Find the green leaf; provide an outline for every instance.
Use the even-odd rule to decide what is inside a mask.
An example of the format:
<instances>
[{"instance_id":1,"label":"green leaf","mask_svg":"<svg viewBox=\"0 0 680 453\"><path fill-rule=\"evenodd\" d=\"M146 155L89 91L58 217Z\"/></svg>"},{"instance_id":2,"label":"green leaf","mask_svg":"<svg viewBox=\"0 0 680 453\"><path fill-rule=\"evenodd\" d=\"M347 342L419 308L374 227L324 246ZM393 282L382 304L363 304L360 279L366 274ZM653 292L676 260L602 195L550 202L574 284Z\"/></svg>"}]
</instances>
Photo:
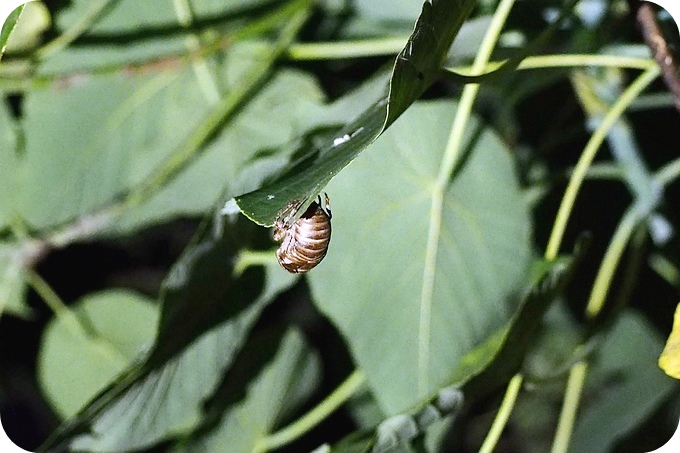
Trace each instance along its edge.
<instances>
[{"instance_id":1,"label":"green leaf","mask_svg":"<svg viewBox=\"0 0 680 453\"><path fill-rule=\"evenodd\" d=\"M285 416L307 399L315 388L320 378L320 363L318 357L307 348L300 333L296 330L289 330L281 342L278 352L272 361L256 376L249 383L245 397L225 413L221 422L214 430L187 443L177 450L191 452L213 452L222 451L250 453L256 450L257 445L267 437Z\"/></svg>"},{"instance_id":2,"label":"green leaf","mask_svg":"<svg viewBox=\"0 0 680 453\"><path fill-rule=\"evenodd\" d=\"M403 0L396 2L389 0L359 0L353 3L358 16L365 16L374 19L386 21L413 20L417 17L424 0Z\"/></svg>"},{"instance_id":3,"label":"green leaf","mask_svg":"<svg viewBox=\"0 0 680 453\"><path fill-rule=\"evenodd\" d=\"M291 278L285 275L273 264L268 271L270 283L261 296L252 305L229 320L222 323L199 337L177 356L141 378L118 394L108 395L102 412L89 419L92 414L86 413L79 417L84 423L91 423L91 433L76 437L71 444L71 448L92 451L108 451L113 452L143 448L174 435L190 432L202 421L205 400L217 390L223 377L240 351L249 331L263 309L273 299L274 294L290 284Z\"/></svg>"},{"instance_id":4,"label":"green leaf","mask_svg":"<svg viewBox=\"0 0 680 453\"><path fill-rule=\"evenodd\" d=\"M205 401L217 390L224 375L231 367L261 312L279 292L287 288L295 281L294 277L282 271L274 261L263 272L260 268L248 269L239 277L232 274L239 250L251 242L250 236L260 229L244 219L237 225L225 224L205 227L200 238L188 248L172 269L164 284L162 313L155 344L143 364L133 366L94 399L76 416L66 422L42 448L53 449L70 444L72 448L100 451L118 451L145 448L171 436L189 432L197 426L202 418Z\"/></svg>"},{"instance_id":5,"label":"green leaf","mask_svg":"<svg viewBox=\"0 0 680 453\"><path fill-rule=\"evenodd\" d=\"M412 405L446 383L452 369L466 352L485 339L508 318L511 308L507 303L526 275L531 257L531 228L528 210L515 178L508 150L490 129L482 129L461 169L443 195L442 206L433 206L433 188L456 107L448 101L416 104L362 156L328 186L332 204L334 229L327 258L308 276L315 301L346 336L360 368L364 370L380 404L387 414L394 414ZM481 126L474 120L470 125L470 132Z\"/></svg>"},{"instance_id":6,"label":"green leaf","mask_svg":"<svg viewBox=\"0 0 680 453\"><path fill-rule=\"evenodd\" d=\"M22 162L24 175L21 188L19 208L23 217L35 228L40 229L56 225L90 213L106 204L128 187L143 180L156 165L165 158L177 140L189 133L205 112L205 104L192 81L190 71L169 70L155 77L147 75L132 76L112 75L86 78L66 87L53 87L28 93L25 100L23 126L26 132L26 151Z\"/></svg>"},{"instance_id":7,"label":"green leaf","mask_svg":"<svg viewBox=\"0 0 680 453\"><path fill-rule=\"evenodd\" d=\"M26 156L23 162L24 176L19 194L21 213L34 228L43 229L83 216L114 202L122 192L145 182L203 122L213 107L205 99L190 68L169 69L156 74L116 75L89 77L70 86L30 92L25 101ZM191 163L187 169L158 190L150 200L124 214L112 231L125 232L142 225L180 215L197 215L212 207L228 187L233 185L235 190L245 187L237 179L259 150L279 147L289 142L303 130L318 125L319 119L314 115L322 108L323 96L316 82L303 72L283 70L247 103ZM249 77L248 68L255 60L255 55L235 45L221 69L228 80ZM338 122L324 114L325 121ZM238 59L239 64L230 64L231 58ZM0 221L3 210L0 204Z\"/></svg>"},{"instance_id":8,"label":"green leaf","mask_svg":"<svg viewBox=\"0 0 680 453\"><path fill-rule=\"evenodd\" d=\"M465 354L451 373L447 386L439 389L433 397L416 408L388 418L372 429L351 434L332 448L333 453L392 451L396 448L407 449L414 439L433 428L439 430L446 419L450 419L462 406L463 400L470 401L487 394L506 382L520 368L525 354L535 337L535 333L543 315L557 295L565 288L583 254L584 247L581 242L573 257L563 258L550 262L540 262L535 268L531 281L521 299L519 306L510 320L488 337L484 342Z\"/></svg>"},{"instance_id":9,"label":"green leaf","mask_svg":"<svg viewBox=\"0 0 680 453\"><path fill-rule=\"evenodd\" d=\"M32 310L27 304L25 299L26 287L23 275L23 262L20 248L15 243L0 242L0 317L4 314L10 314L28 319L32 314Z\"/></svg>"},{"instance_id":10,"label":"green leaf","mask_svg":"<svg viewBox=\"0 0 680 453\"><path fill-rule=\"evenodd\" d=\"M475 3L471 0L436 0L432 3L425 2L414 31L402 52L397 56L389 86L379 100L340 130L334 137L316 150L309 150L305 156L292 162L276 180L260 189L235 198L237 205L246 216L260 225L271 226L279 212L294 200L302 200L303 204L311 202L330 180L355 158L412 104L436 78L450 45Z\"/></svg>"},{"instance_id":11,"label":"green leaf","mask_svg":"<svg viewBox=\"0 0 680 453\"><path fill-rule=\"evenodd\" d=\"M569 452L577 453L589 451L596 452L610 451L613 445L649 417L668 396L677 388L673 379L665 375L657 366L657 359L663 347L663 342L658 333L641 315L629 311L623 313L609 332L595 355L587 376L583 399L593 403L584 405L577 418L570 444Z\"/></svg>"},{"instance_id":12,"label":"green leaf","mask_svg":"<svg viewBox=\"0 0 680 453\"><path fill-rule=\"evenodd\" d=\"M15 212L16 196L16 176L18 167L17 144L17 137L15 121L12 118L6 103L2 102L0 105L0 192L3 196L0 196L0 232L9 224L13 217Z\"/></svg>"},{"instance_id":13,"label":"green leaf","mask_svg":"<svg viewBox=\"0 0 680 453\"><path fill-rule=\"evenodd\" d=\"M144 224L180 215L199 215L212 207L226 192L231 196L246 187L251 188L262 181L263 175L244 174L244 170L256 164L258 151L278 148L293 140L299 130L315 127L320 120L337 122L327 115L318 117L319 113L328 110L322 103L324 99L318 84L308 75L299 71L281 70L265 86L236 116L187 168L162 188L147 202L132 208L122 216L115 228L117 232L125 232Z\"/></svg>"},{"instance_id":14,"label":"green leaf","mask_svg":"<svg viewBox=\"0 0 680 453\"><path fill-rule=\"evenodd\" d=\"M157 326L158 312L147 298L133 292L121 290L109 290L86 296L74 305L73 310L87 330L80 330L61 316L56 318L47 325L42 341L38 364L41 387L59 414L66 417L74 415L81 407L150 346Z\"/></svg>"},{"instance_id":15,"label":"green leaf","mask_svg":"<svg viewBox=\"0 0 680 453\"><path fill-rule=\"evenodd\" d=\"M186 66L165 68L156 76L127 77L124 73L98 78L87 77L66 80L80 89L66 90L54 83L51 88L69 92L62 101L58 95L44 97L45 105L32 106L28 98L26 129L35 133L27 139L26 173L24 196L25 217L35 228L43 228L83 216L117 201L124 194L122 207L136 206L146 201L202 154L202 150L243 107L247 100L259 90L270 73L274 61L293 39L309 13L309 2L297 1L273 12L267 21L279 24L286 20L274 45L238 55L242 47L232 46L229 56L218 59L225 66L223 76L225 94L213 104L206 102L193 73ZM64 122L52 121L63 107L67 113ZM208 193L220 193L226 182L222 181ZM238 149L230 149L232 155L243 156ZM219 162L222 168L228 167L229 162ZM120 212L120 205L115 205L113 211ZM238 64L233 64L230 58L238 58ZM92 134L83 138L82 130ZM50 125L41 128L37 123Z\"/></svg>"},{"instance_id":16,"label":"green leaf","mask_svg":"<svg viewBox=\"0 0 680 453\"><path fill-rule=\"evenodd\" d=\"M20 16L23 11L25 7L25 4L22 4L12 11L7 18L0 18L0 19L5 19L3 23L0 26L0 61L4 54L9 38L16 26Z\"/></svg>"},{"instance_id":17,"label":"green leaf","mask_svg":"<svg viewBox=\"0 0 680 453\"><path fill-rule=\"evenodd\" d=\"M111 4L100 19L96 21L89 31L90 34L109 34L132 33L150 29L167 30L172 27L179 28L177 15L172 3L165 0L146 0L142 2L135 0L105 0ZM191 9L197 21L214 20L218 18L224 19L231 15L242 13L274 2L270 0L191 0ZM81 19L92 7L93 2L89 0L72 0L69 4L69 8L63 10L57 17L57 23L60 29L68 28Z\"/></svg>"}]
</instances>

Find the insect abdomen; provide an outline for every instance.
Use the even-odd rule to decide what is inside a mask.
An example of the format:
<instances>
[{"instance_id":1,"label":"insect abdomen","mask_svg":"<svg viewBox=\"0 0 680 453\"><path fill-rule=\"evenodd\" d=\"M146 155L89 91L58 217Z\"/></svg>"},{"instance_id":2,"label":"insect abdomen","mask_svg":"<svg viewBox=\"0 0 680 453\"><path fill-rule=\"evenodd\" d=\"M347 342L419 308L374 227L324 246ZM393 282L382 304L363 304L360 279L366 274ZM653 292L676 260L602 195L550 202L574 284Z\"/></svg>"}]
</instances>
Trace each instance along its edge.
<instances>
[{"instance_id":1,"label":"insect abdomen","mask_svg":"<svg viewBox=\"0 0 680 453\"><path fill-rule=\"evenodd\" d=\"M323 260L327 252L331 234L330 216L324 211L318 203L313 202L307 210L284 234L280 234L283 238L283 242L277 251L277 258L282 267L292 273L304 273L310 270Z\"/></svg>"}]
</instances>

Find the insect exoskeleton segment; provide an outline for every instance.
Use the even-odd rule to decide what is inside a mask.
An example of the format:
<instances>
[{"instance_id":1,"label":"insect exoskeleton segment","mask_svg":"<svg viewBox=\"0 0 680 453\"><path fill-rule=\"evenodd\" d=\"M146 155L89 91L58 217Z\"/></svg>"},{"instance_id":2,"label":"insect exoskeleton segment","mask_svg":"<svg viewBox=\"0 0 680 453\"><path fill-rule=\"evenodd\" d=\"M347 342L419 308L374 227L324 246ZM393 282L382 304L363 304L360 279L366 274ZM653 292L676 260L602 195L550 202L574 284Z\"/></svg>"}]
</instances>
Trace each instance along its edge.
<instances>
[{"instance_id":1,"label":"insect exoskeleton segment","mask_svg":"<svg viewBox=\"0 0 680 453\"><path fill-rule=\"evenodd\" d=\"M278 261L283 268L291 273L306 273L321 262L326 255L331 237L331 213L328 195L324 193L325 203L325 209L322 205L320 195L317 201L312 202L302 215L291 224L291 220L295 217L299 210L301 202L297 201L290 203L278 214L274 226L274 240L282 242L276 253Z\"/></svg>"}]
</instances>

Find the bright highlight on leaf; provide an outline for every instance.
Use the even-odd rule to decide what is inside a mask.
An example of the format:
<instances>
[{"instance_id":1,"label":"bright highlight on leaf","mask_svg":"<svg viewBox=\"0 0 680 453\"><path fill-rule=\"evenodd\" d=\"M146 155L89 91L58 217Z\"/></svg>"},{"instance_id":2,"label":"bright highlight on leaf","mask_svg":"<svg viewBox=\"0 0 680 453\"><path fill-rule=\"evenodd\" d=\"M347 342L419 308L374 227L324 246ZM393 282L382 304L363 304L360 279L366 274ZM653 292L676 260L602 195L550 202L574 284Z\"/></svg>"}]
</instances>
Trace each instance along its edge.
<instances>
[{"instance_id":1,"label":"bright highlight on leaf","mask_svg":"<svg viewBox=\"0 0 680 453\"><path fill-rule=\"evenodd\" d=\"M680 304L677 305L674 317L673 328L662 353L659 359L659 366L668 375L676 379L680 379Z\"/></svg>"}]
</instances>

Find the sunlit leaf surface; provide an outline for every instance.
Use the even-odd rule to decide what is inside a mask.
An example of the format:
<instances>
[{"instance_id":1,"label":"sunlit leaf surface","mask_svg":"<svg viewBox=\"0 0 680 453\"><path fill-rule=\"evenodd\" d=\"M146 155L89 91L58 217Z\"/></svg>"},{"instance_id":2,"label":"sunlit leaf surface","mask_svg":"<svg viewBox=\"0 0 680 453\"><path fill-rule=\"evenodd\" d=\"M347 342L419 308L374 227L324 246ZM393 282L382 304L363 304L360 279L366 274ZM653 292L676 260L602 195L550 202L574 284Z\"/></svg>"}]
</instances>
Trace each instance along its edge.
<instances>
[{"instance_id":1,"label":"sunlit leaf surface","mask_svg":"<svg viewBox=\"0 0 680 453\"><path fill-rule=\"evenodd\" d=\"M510 308L509 301L526 275L531 253L531 230L528 210L514 176L513 165L507 150L494 133L475 122L470 127L470 132L482 128L460 170L442 195L443 203L433 207L434 187L455 110L452 102L429 102L415 105L358 159L327 186L333 212L333 233L327 258L308 276L314 296L320 308L343 330L361 369L365 371L382 408L390 415L405 409L446 383L451 370L466 353L507 320Z\"/></svg>"},{"instance_id":2,"label":"sunlit leaf surface","mask_svg":"<svg viewBox=\"0 0 680 453\"><path fill-rule=\"evenodd\" d=\"M573 257L561 258L552 262L540 262L534 269L532 280L523 294L517 310L509 321L490 336L487 340L464 355L452 372L447 386L439 389L435 395L415 409L387 418L372 428L348 436L331 449L335 453L390 451L411 451L413 440L425 433L431 437L439 433L447 421L451 422L465 402L472 401L506 382L519 368L524 358L524 354L535 337L537 322L568 283L583 252L583 247L579 247Z\"/></svg>"},{"instance_id":3,"label":"sunlit leaf surface","mask_svg":"<svg viewBox=\"0 0 680 453\"><path fill-rule=\"evenodd\" d=\"M110 290L85 296L73 308L82 326L81 330L72 323L73 319L56 318L46 327L39 358L39 376L42 387L48 398L63 417L72 416L87 402L130 364L150 347L157 327L158 311L150 299L126 290Z\"/></svg>"}]
</instances>

